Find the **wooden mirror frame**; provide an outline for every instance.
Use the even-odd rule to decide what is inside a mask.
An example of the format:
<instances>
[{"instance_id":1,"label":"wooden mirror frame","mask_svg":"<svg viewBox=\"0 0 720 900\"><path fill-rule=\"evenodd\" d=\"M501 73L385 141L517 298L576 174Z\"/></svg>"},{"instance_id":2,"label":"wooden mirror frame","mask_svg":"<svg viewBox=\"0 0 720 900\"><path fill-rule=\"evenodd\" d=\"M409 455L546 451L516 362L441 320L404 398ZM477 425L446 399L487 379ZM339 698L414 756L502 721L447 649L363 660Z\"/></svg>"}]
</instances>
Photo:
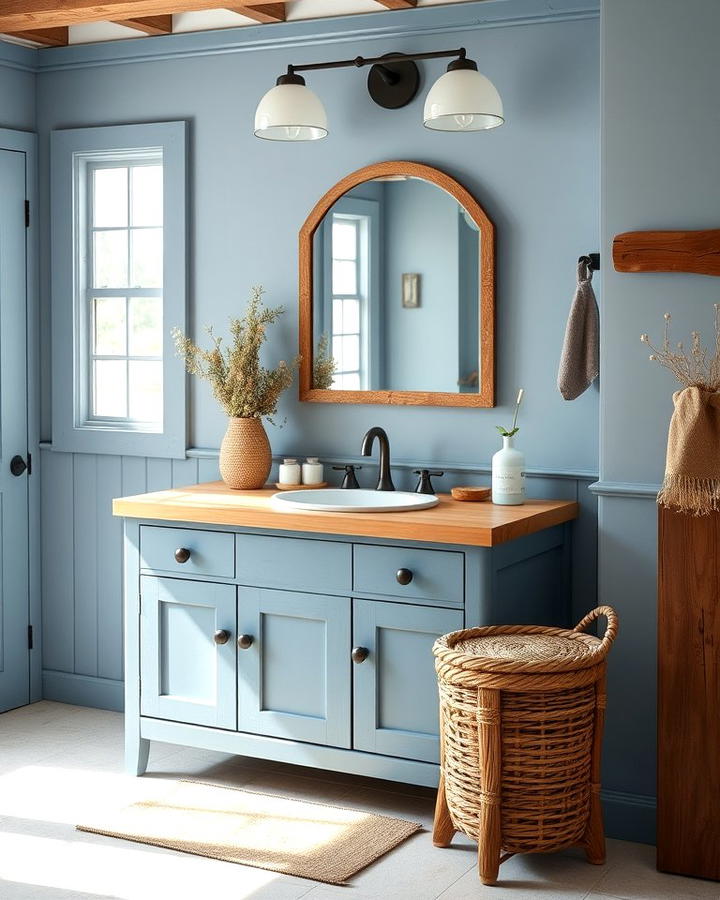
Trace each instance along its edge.
<instances>
[{"instance_id":1,"label":"wooden mirror frame","mask_svg":"<svg viewBox=\"0 0 720 900\"><path fill-rule=\"evenodd\" d=\"M381 404L468 407L491 407L495 406L494 389L495 376L494 357L494 305L495 284L494 261L494 226L478 202L462 185L449 175L433 167L411 161L386 161L364 167L346 176L325 193L308 216L299 233L299 347L301 358L299 377L299 397L300 401L349 404ZM480 312L480 365L481 375L478 393L469 393L418 391L317 389L312 386L313 356L313 307L314 291L313 268L313 241L316 230L335 202L354 187L380 176L407 175L429 181L449 193L468 213L479 228L481 241L479 292Z\"/></svg>"}]
</instances>

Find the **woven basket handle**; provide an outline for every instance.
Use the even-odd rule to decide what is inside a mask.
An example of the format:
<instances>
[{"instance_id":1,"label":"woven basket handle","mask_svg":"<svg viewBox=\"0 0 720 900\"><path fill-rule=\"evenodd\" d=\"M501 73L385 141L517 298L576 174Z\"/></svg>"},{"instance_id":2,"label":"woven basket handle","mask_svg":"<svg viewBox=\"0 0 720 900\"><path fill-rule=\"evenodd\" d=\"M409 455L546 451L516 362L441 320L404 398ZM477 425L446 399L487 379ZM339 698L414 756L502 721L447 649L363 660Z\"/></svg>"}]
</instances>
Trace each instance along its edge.
<instances>
[{"instance_id":1,"label":"woven basket handle","mask_svg":"<svg viewBox=\"0 0 720 900\"><path fill-rule=\"evenodd\" d=\"M606 617L607 623L604 635L601 643L598 647L596 652L603 655L607 654L617 635L619 625L617 616L613 608L609 606L600 606L591 611L572 629L576 632L581 632L585 630L589 624L596 620L601 616Z\"/></svg>"}]
</instances>

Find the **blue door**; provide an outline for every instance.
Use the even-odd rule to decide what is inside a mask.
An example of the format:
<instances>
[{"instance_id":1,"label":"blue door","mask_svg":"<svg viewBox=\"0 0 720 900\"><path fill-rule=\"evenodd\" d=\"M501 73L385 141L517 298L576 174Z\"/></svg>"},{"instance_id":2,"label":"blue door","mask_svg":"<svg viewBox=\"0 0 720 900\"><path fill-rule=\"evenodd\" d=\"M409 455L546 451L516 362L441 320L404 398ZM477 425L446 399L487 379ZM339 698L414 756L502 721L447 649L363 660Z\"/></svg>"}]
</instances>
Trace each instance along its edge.
<instances>
[{"instance_id":1,"label":"blue door","mask_svg":"<svg viewBox=\"0 0 720 900\"><path fill-rule=\"evenodd\" d=\"M245 587L238 590L238 729L242 731L348 748L351 744L350 687L350 598Z\"/></svg>"},{"instance_id":2,"label":"blue door","mask_svg":"<svg viewBox=\"0 0 720 900\"><path fill-rule=\"evenodd\" d=\"M354 742L354 749L435 763L439 763L439 703L432 645L438 636L464 627L462 611L371 600L355 599L353 603L353 656Z\"/></svg>"},{"instance_id":3,"label":"blue door","mask_svg":"<svg viewBox=\"0 0 720 900\"><path fill-rule=\"evenodd\" d=\"M29 611L28 526L28 471L20 469L27 458L28 436L27 422L26 323L27 308L25 199L26 195L26 156L23 152L0 150L0 711L28 704L30 697L29 648L28 633ZM14 456L19 456L13 467L15 474L10 470Z\"/></svg>"},{"instance_id":4,"label":"blue door","mask_svg":"<svg viewBox=\"0 0 720 900\"><path fill-rule=\"evenodd\" d=\"M141 576L141 715L232 730L236 727L236 681L235 660L236 588L232 585L147 576Z\"/></svg>"}]
</instances>

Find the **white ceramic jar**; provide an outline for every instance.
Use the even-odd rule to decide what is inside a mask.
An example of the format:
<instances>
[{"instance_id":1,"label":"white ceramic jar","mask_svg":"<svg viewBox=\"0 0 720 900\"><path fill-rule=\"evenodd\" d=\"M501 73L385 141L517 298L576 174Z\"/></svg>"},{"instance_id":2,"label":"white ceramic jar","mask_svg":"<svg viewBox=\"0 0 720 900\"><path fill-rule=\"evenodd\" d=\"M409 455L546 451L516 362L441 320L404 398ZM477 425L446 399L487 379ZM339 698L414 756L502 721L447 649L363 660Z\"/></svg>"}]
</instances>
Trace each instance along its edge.
<instances>
[{"instance_id":1,"label":"white ceramic jar","mask_svg":"<svg viewBox=\"0 0 720 900\"><path fill-rule=\"evenodd\" d=\"M312 457L308 457L307 462L302 465L302 478L303 484L309 485L322 483L324 479L323 465L320 463L318 458Z\"/></svg>"},{"instance_id":2,"label":"white ceramic jar","mask_svg":"<svg viewBox=\"0 0 720 900\"><path fill-rule=\"evenodd\" d=\"M503 436L503 447L492 456L492 503L502 505L522 505L525 501L525 455L513 446L514 438Z\"/></svg>"},{"instance_id":3,"label":"white ceramic jar","mask_svg":"<svg viewBox=\"0 0 720 900\"><path fill-rule=\"evenodd\" d=\"M296 459L289 459L284 459L283 463L279 465L278 483L284 485L297 485L301 483L301 469Z\"/></svg>"}]
</instances>

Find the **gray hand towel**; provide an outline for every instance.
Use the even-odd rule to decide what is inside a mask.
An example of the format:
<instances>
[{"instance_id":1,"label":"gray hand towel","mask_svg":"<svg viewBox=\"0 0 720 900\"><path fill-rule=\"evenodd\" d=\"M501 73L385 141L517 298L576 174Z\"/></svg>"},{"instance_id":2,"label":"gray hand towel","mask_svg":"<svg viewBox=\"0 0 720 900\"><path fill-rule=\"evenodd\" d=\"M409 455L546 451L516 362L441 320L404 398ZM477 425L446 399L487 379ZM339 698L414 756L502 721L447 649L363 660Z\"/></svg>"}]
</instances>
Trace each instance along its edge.
<instances>
[{"instance_id":1,"label":"gray hand towel","mask_svg":"<svg viewBox=\"0 0 720 900\"><path fill-rule=\"evenodd\" d=\"M599 373L599 317L596 299L591 283L592 273L587 256L578 261L577 278L577 288L571 305L558 372L557 387L564 399L569 400L575 399L587 389Z\"/></svg>"}]
</instances>

